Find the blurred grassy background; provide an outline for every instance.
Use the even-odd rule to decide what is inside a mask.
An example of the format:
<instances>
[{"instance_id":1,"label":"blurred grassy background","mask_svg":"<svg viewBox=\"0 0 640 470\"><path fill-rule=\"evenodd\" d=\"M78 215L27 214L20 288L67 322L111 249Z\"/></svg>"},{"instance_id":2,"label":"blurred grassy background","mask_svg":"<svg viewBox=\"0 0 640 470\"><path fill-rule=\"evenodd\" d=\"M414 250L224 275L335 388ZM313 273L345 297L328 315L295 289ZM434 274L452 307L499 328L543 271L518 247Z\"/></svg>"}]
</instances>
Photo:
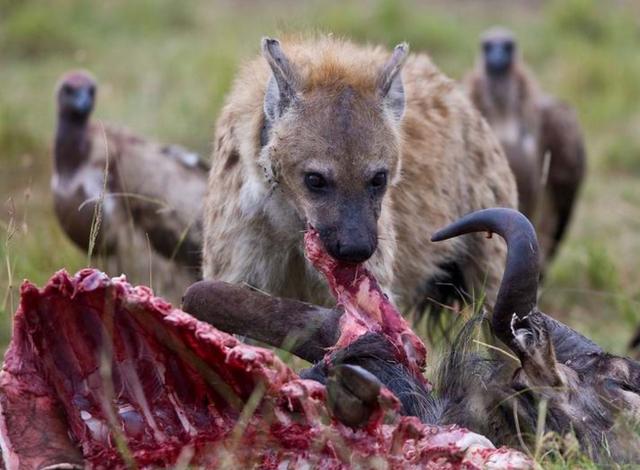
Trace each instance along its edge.
<instances>
[{"instance_id":1,"label":"blurred grassy background","mask_svg":"<svg viewBox=\"0 0 640 470\"><path fill-rule=\"evenodd\" d=\"M458 79L473 65L478 34L496 22L513 28L520 39L525 57L546 89L576 105L588 139L589 176L568 238L543 290L543 309L564 319L614 352L621 353L640 318L640 59L640 4L630 1L564 0L555 2L477 1L437 1L431 2L379 0L360 1L262 2L247 0L213 2L202 0L110 0L101 2L75 1L0 0L0 261L0 345L5 344L10 334L10 317L17 304L19 282L26 277L40 285L61 266L73 272L84 264L86 255L74 248L61 232L52 213L49 180L51 168L50 145L54 122L53 90L58 77L69 68L90 69L100 81L96 116L166 142L181 143L208 156L215 120L239 63L258 52L259 37L301 31L323 31L390 46L406 39L414 51L427 51L447 74Z\"/></svg>"}]
</instances>

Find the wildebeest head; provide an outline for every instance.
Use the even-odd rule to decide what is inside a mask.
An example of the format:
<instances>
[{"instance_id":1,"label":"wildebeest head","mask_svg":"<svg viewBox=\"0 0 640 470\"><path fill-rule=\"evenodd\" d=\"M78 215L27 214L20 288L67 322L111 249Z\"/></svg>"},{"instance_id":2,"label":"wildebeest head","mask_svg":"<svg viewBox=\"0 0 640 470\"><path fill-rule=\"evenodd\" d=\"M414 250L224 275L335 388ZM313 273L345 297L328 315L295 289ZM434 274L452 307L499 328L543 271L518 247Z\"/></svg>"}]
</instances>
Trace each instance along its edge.
<instances>
[{"instance_id":1,"label":"wildebeest head","mask_svg":"<svg viewBox=\"0 0 640 470\"><path fill-rule=\"evenodd\" d=\"M506 240L509 251L504 275L491 320L492 332L517 356L519 363L508 382L498 385L501 390L495 393L504 397L500 406L515 406L520 420L519 426L530 432L536 431L540 402L547 402L546 429L563 434L574 432L586 452L599 459L610 457L619 460L637 460L640 456L637 443L640 437L633 428L640 422L640 364L633 360L608 354L590 340L563 324L540 312L536 302L539 273L538 262L538 247L534 229L523 214L511 209L488 209L470 214L435 234L432 240L437 241L473 232L497 233Z\"/></svg>"}]
</instances>

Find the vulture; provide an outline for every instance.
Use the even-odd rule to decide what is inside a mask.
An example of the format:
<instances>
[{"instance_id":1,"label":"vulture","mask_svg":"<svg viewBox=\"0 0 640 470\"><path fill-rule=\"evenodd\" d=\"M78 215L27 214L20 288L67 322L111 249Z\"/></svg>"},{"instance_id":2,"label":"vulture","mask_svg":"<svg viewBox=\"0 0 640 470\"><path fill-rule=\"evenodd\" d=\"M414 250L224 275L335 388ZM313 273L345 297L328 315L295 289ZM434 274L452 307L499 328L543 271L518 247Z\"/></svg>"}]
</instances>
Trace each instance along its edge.
<instances>
[{"instance_id":1,"label":"vulture","mask_svg":"<svg viewBox=\"0 0 640 470\"><path fill-rule=\"evenodd\" d=\"M51 182L55 213L63 230L74 244L91 255L95 254L105 261L104 269L112 274L125 273L134 282L151 282L160 293L177 302L185 288L200 277L202 233L202 202L205 194L208 171L207 165L195 154L179 146L159 144L128 131L90 118L96 102L97 84L92 75L84 71L71 71L62 77L56 89L57 107L57 120L53 151L53 172Z\"/></svg>"},{"instance_id":2,"label":"vulture","mask_svg":"<svg viewBox=\"0 0 640 470\"><path fill-rule=\"evenodd\" d=\"M583 134L575 112L568 104L541 91L533 75L522 59L514 34L507 29L496 27L485 32L481 38L481 49L476 67L467 77L465 83L470 99L488 122L503 146L518 186L519 210L534 222L538 235L543 272L557 252L558 246L565 235L586 170L586 155Z\"/></svg>"}]
</instances>

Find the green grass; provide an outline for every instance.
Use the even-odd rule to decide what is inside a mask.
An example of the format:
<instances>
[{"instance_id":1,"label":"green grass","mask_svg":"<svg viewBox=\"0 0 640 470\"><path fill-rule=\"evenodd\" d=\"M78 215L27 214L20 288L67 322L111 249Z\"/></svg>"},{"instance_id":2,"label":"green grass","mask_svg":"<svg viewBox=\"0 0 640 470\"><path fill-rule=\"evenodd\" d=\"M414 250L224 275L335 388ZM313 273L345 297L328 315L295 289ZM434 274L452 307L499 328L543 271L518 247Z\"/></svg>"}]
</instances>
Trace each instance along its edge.
<instances>
[{"instance_id":1,"label":"green grass","mask_svg":"<svg viewBox=\"0 0 640 470\"><path fill-rule=\"evenodd\" d=\"M414 51L427 51L445 72L458 79L473 65L478 33L497 22L513 28L520 38L524 55L545 89L575 104L585 129L589 156L589 174L571 230L542 292L541 306L616 353L622 353L640 315L640 236L640 104L639 7L631 1L561 0L537 6L512 1L466 2L424 2L382 0L282 2L223 2L158 0L93 2L81 0L0 0L0 175L0 342L6 344L22 278L41 284L61 266L73 271L84 265L87 255L76 250L60 231L53 216L49 191L50 159L49 150L54 121L53 90L58 77L69 68L87 68L101 81L96 117L122 124L161 141L180 143L208 155L215 121L238 65L258 52L260 36L306 31L332 32L362 41L388 45L407 40ZM580 463L574 457L567 466ZM558 457L553 465L563 465Z\"/></svg>"}]
</instances>

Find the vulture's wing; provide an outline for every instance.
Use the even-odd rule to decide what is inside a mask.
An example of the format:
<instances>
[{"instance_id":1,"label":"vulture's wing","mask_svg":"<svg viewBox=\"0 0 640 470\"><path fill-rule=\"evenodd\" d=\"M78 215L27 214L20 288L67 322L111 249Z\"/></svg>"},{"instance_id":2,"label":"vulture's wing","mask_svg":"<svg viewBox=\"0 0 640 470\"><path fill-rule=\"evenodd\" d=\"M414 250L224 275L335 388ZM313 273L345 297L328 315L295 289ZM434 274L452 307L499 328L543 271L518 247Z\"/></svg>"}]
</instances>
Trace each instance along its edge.
<instances>
[{"instance_id":1,"label":"vulture's wing","mask_svg":"<svg viewBox=\"0 0 640 470\"><path fill-rule=\"evenodd\" d=\"M555 218L553 226L549 235L553 241L553 245L547 257L552 258L558 243L563 237L571 217L577 195L586 171L586 155L583 135L574 109L565 103L548 96L542 100L540 105L541 127L541 151L548 163L547 192L549 196L547 203L552 205Z\"/></svg>"},{"instance_id":2,"label":"vulture's wing","mask_svg":"<svg viewBox=\"0 0 640 470\"><path fill-rule=\"evenodd\" d=\"M147 234L154 249L164 256L190 267L199 268L200 264L202 239L202 209L206 189L208 173L207 167L197 155L175 145L166 146L122 132L118 143L117 182L119 192L125 200L132 222L141 230Z\"/></svg>"}]
</instances>

